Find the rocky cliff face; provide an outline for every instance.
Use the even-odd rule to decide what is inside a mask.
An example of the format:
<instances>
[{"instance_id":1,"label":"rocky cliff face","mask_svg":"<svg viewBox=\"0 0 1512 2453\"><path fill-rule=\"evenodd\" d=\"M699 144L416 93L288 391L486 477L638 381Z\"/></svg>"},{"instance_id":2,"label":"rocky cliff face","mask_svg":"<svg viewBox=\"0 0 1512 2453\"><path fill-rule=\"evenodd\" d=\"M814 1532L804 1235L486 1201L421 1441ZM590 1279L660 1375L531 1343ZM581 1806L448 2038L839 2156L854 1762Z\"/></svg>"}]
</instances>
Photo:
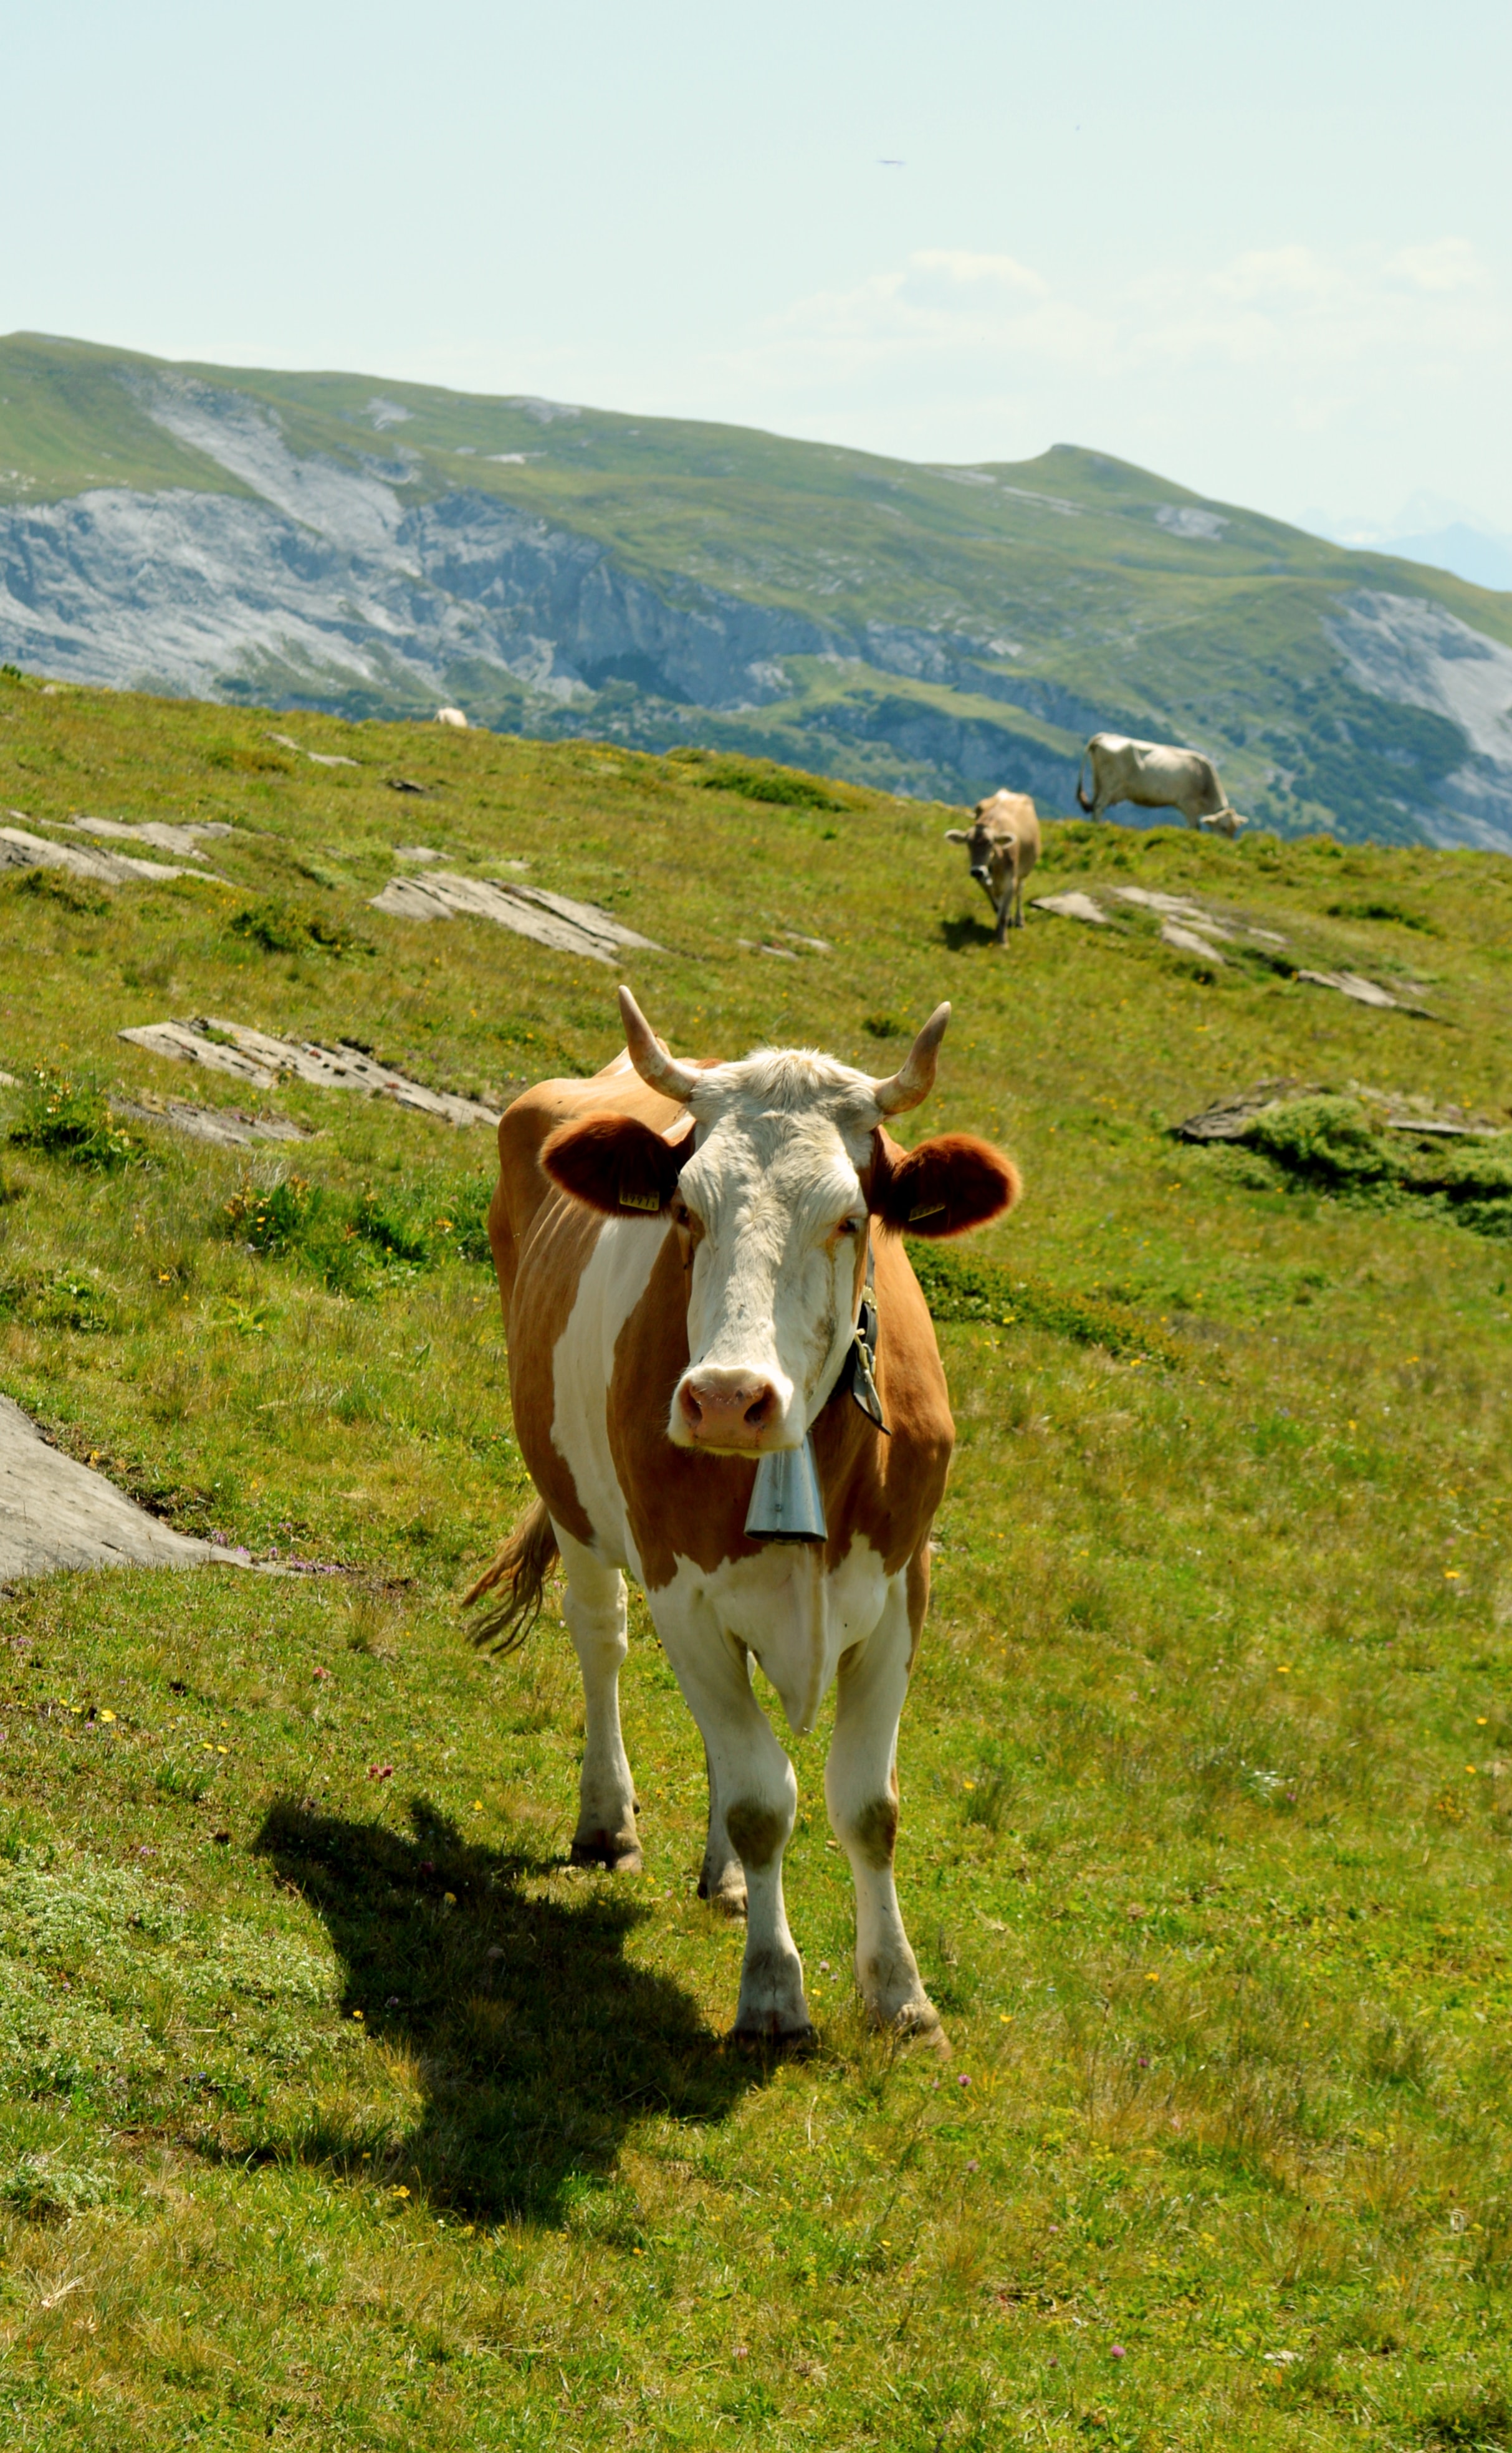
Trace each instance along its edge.
<instances>
[{"instance_id":1,"label":"rocky cliff face","mask_svg":"<svg viewBox=\"0 0 1512 2453\"><path fill-rule=\"evenodd\" d=\"M478 720L529 732L591 734L655 748L689 740L748 749L901 790L967 801L1005 784L1069 810L1082 742L1098 728L1189 742L1217 757L1241 807L1289 832L1333 811L1343 832L1512 848L1512 651L1425 597L1316 584L1309 642L1266 664L1254 649L1204 678L1189 647L1193 618L1145 608L1153 551L1188 556L1200 586L1249 519L1257 556L1277 550L1250 516L1143 501L1151 481L1087 454L1083 506L981 472L915 472L951 501L904 517L907 475L855 475L857 506L802 552L780 465L756 536L726 511L719 553L690 545L686 502L675 503L667 558L490 490L478 453L406 443L423 426L403 405L375 398L355 419L367 439L329 449L291 449L281 409L235 387L135 361L109 381L145 430L172 439L210 482L135 487L90 484L58 500L0 508L0 656L62 677L182 694L380 714L426 713L451 698ZM567 450L593 444L588 415L513 403L544 446L484 456L578 475ZM865 595L909 590L928 600L927 619L889 620L865 609ZM881 503L902 544L874 523L842 576L835 542ZM724 475L730 463L688 447L689 485ZM1038 522L1049 536L1020 546L1007 519ZM619 428L596 441L602 456L629 448ZM806 499L825 501L806 462Z\"/></svg>"},{"instance_id":2,"label":"rocky cliff face","mask_svg":"<svg viewBox=\"0 0 1512 2453\"><path fill-rule=\"evenodd\" d=\"M512 716L532 730L607 731L654 746L688 737L688 710L745 717L793 696L789 658L942 684L1082 728L1095 711L1053 686L1003 676L949 639L872 620L857 631L687 582L658 585L625 568L603 544L468 489L408 505L391 460L357 468L294 458L267 411L199 383L153 391L151 415L221 464L247 492L92 490L56 504L0 512L0 638L6 653L62 677L164 692L405 711L458 692L483 715ZM947 795L997 788L1005 750L1000 728L871 691L804 730L813 764L861 744L899 757ZM1075 765L1038 745L1026 746L1036 789L1064 801Z\"/></svg>"},{"instance_id":3,"label":"rocky cliff face","mask_svg":"<svg viewBox=\"0 0 1512 2453\"><path fill-rule=\"evenodd\" d=\"M1450 847L1459 841L1502 851L1512 847L1512 651L1427 600L1363 590L1349 598L1328 628L1360 688L1395 706L1420 708L1447 727L1457 755L1437 781L1433 807L1417 811L1429 840Z\"/></svg>"}]
</instances>

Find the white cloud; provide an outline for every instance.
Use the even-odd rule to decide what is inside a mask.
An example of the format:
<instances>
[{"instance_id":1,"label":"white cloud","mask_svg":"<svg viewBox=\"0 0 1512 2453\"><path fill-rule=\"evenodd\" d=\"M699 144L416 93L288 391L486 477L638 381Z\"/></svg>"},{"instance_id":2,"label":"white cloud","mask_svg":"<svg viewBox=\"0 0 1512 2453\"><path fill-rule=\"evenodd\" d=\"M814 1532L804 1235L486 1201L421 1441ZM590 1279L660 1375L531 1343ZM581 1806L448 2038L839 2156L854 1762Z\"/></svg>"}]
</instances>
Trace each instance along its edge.
<instances>
[{"instance_id":1,"label":"white cloud","mask_svg":"<svg viewBox=\"0 0 1512 2453\"><path fill-rule=\"evenodd\" d=\"M1045 278L1011 258L925 249L847 290L814 293L769 321L759 337L730 360L730 370L743 382L800 389L816 381L830 384L872 377L883 371L935 369L944 384L973 380L973 370L1008 360L1064 365L1087 364L1108 337L1098 320L1072 302L1054 298Z\"/></svg>"},{"instance_id":2,"label":"white cloud","mask_svg":"<svg viewBox=\"0 0 1512 2453\"><path fill-rule=\"evenodd\" d=\"M1268 298L1279 302L1303 299L1318 303L1338 291L1339 274L1311 249L1295 245L1277 249L1246 251L1220 269L1204 277L1204 286L1216 295L1246 303Z\"/></svg>"},{"instance_id":3,"label":"white cloud","mask_svg":"<svg viewBox=\"0 0 1512 2453\"><path fill-rule=\"evenodd\" d=\"M1433 244L1402 249L1390 261L1388 269L1403 281L1419 290L1441 293L1469 289L1483 290L1491 288L1490 274L1469 241L1462 238L1447 238Z\"/></svg>"},{"instance_id":4,"label":"white cloud","mask_svg":"<svg viewBox=\"0 0 1512 2453\"><path fill-rule=\"evenodd\" d=\"M1013 256L919 249L856 285L802 297L717 364L719 391L763 421L931 459L1027 458L1053 440L1076 438L1164 469L1198 489L1292 511L1325 495L1378 502L1381 516L1424 482L1481 494L1484 515L1501 525L1512 518L1512 489L1494 404L1512 389L1512 318L1506 294L1469 238L1451 234L1392 250L1383 246L1325 250L1297 244L1243 251L1215 262L1153 267L1132 281L1064 288Z\"/></svg>"},{"instance_id":5,"label":"white cloud","mask_svg":"<svg viewBox=\"0 0 1512 2453\"><path fill-rule=\"evenodd\" d=\"M1056 295L1044 276L1008 257L936 249L919 250L850 289L811 294L774 319L741 357L753 369L765 364L789 380L801 380L805 368L910 359L943 361L965 351L986 363L995 355L1063 367L1095 361L1104 374L1132 373L1157 364L1218 358L1238 366L1340 367L1375 354L1454 342L1462 349L1506 341L1509 321L1472 246L1451 238L1397 252L1360 249L1329 258L1303 246L1246 252L1212 269L1158 271L1093 301Z\"/></svg>"},{"instance_id":6,"label":"white cloud","mask_svg":"<svg viewBox=\"0 0 1512 2453\"><path fill-rule=\"evenodd\" d=\"M1042 277L1008 256L977 254L962 250L925 249L912 252L907 263L922 275L938 274L958 285L994 285L1005 290L1020 291L1036 297L1048 295L1048 286Z\"/></svg>"}]
</instances>

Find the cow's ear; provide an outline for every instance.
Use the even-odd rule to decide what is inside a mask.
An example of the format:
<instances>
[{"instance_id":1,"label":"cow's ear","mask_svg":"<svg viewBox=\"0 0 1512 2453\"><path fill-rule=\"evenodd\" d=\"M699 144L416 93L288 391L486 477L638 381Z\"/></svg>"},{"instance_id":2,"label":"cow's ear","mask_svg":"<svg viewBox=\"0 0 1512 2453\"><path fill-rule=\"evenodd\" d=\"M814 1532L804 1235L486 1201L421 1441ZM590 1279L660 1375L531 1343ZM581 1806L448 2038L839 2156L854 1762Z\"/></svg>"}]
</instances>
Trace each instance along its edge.
<instances>
[{"instance_id":1,"label":"cow's ear","mask_svg":"<svg viewBox=\"0 0 1512 2453\"><path fill-rule=\"evenodd\" d=\"M958 828L952 828L945 830L945 839L948 842L959 844L966 844L970 839L968 831Z\"/></svg>"},{"instance_id":2,"label":"cow's ear","mask_svg":"<svg viewBox=\"0 0 1512 2453\"><path fill-rule=\"evenodd\" d=\"M1019 1198L1022 1184L1017 1168L1006 1156L978 1137L956 1133L938 1136L906 1152L879 1129L867 1206L883 1226L896 1232L937 1238L966 1233L1005 1212Z\"/></svg>"},{"instance_id":3,"label":"cow's ear","mask_svg":"<svg viewBox=\"0 0 1512 2453\"><path fill-rule=\"evenodd\" d=\"M681 1167L692 1149L691 1132L685 1131L674 1146L634 1117L600 1113L559 1127L541 1147L540 1163L550 1180L567 1195L608 1216L658 1216L666 1210L676 1188Z\"/></svg>"}]
</instances>

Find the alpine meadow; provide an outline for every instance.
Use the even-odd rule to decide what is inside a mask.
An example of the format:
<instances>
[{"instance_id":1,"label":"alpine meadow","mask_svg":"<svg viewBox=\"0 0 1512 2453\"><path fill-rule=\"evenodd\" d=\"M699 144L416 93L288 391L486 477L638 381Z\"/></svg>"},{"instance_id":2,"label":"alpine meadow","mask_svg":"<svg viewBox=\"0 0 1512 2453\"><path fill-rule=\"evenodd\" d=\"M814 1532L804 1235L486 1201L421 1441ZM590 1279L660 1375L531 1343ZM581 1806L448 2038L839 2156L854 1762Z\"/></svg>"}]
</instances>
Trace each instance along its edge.
<instances>
[{"instance_id":1,"label":"alpine meadow","mask_svg":"<svg viewBox=\"0 0 1512 2453\"><path fill-rule=\"evenodd\" d=\"M0 1600L0 2433L10 2447L654 2448L992 2453L1005 2446L1483 2449L1512 2445L1512 2163L1506 2022L1512 2004L1512 1593L1506 1391L1512 1343L1512 855L1252 829L1241 839L1049 820L1022 929L1001 948L941 805L769 764L749 747L648 748L119 693L0 677L0 1387L48 1436L221 1562L17 1578ZM853 1984L851 1880L824 1815L825 1723L790 1749L801 1787L786 1893L818 2033L789 2057L731 2044L743 1932L696 1898L706 1807L703 1748L636 1595L623 1697L646 1871L571 1867L582 1689L554 1605L513 1654L476 1650L459 1599L527 1505L484 1215L496 1174L488 1126L234 1058L247 1031L332 1050L495 1116L528 1081L594 1071L619 1048L618 978L680 1057L808 1045L881 1075L942 998L954 1007L934 1094L902 1132L984 1134L1023 1168L1023 1204L968 1245L911 1246L947 1370L959 1438L900 1748L899 1896L951 2058L867 2029ZM488 910L527 887L615 930L624 968L498 925ZM474 904L424 920L425 880L450 877ZM177 1023L194 1064L119 1034Z\"/></svg>"}]
</instances>

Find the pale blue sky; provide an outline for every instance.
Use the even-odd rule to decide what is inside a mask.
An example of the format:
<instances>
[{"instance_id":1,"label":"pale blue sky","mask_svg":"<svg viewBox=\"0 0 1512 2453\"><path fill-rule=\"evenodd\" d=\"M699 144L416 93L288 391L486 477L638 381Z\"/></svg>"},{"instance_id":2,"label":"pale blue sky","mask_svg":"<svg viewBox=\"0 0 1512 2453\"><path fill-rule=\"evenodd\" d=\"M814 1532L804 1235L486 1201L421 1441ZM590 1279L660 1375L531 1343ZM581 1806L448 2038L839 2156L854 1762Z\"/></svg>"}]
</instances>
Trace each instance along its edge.
<instances>
[{"instance_id":1,"label":"pale blue sky","mask_svg":"<svg viewBox=\"0 0 1512 2453\"><path fill-rule=\"evenodd\" d=\"M89 0L0 0L6 106L0 329L33 328L225 363L321 367L753 424L927 459L1023 458L1060 439L1104 448L1204 490L1296 518L1310 512L1388 528L1409 497L1425 493L1512 531L1512 10L1482 0L1171 5L781 0L738 11L666 0L416 8L147 0L131 10Z\"/></svg>"}]
</instances>

